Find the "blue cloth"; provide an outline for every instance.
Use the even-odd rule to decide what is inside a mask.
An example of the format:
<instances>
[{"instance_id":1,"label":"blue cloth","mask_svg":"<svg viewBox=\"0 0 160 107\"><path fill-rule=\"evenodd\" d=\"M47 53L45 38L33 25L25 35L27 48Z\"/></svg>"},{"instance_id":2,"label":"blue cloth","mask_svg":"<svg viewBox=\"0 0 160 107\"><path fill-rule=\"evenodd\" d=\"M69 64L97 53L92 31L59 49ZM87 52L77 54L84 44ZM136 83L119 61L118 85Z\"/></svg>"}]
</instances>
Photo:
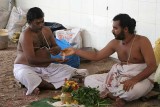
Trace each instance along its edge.
<instances>
[{"instance_id":1,"label":"blue cloth","mask_svg":"<svg viewBox=\"0 0 160 107\"><path fill-rule=\"evenodd\" d=\"M72 56L67 56L65 57L69 60L63 64L65 64L69 65L75 68L78 68L80 64L80 57L76 55L70 55ZM58 46L61 47L62 50L66 48L68 48L72 46L65 40L64 39L60 40L56 38L55 39L55 40ZM53 56L55 55L51 55L51 58L61 58L63 57L59 54L57 55Z\"/></svg>"}]
</instances>

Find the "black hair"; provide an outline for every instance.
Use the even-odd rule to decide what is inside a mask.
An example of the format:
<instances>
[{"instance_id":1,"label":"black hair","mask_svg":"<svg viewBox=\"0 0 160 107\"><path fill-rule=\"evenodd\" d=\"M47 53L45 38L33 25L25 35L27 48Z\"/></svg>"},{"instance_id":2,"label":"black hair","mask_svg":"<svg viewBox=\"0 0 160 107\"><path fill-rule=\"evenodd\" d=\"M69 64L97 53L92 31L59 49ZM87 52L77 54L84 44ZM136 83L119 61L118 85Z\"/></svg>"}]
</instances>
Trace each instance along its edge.
<instances>
[{"instance_id":1,"label":"black hair","mask_svg":"<svg viewBox=\"0 0 160 107\"><path fill-rule=\"evenodd\" d=\"M113 19L113 21L118 21L119 19L120 23L120 26L123 28L127 27L129 32L129 33L133 34L137 31L135 31L136 23L135 19L131 18L128 14L120 14L116 15Z\"/></svg>"},{"instance_id":2,"label":"black hair","mask_svg":"<svg viewBox=\"0 0 160 107\"><path fill-rule=\"evenodd\" d=\"M43 18L44 16L44 14L42 10L38 7L32 7L34 8L30 8L27 13L27 22L29 23L35 19Z\"/></svg>"}]
</instances>

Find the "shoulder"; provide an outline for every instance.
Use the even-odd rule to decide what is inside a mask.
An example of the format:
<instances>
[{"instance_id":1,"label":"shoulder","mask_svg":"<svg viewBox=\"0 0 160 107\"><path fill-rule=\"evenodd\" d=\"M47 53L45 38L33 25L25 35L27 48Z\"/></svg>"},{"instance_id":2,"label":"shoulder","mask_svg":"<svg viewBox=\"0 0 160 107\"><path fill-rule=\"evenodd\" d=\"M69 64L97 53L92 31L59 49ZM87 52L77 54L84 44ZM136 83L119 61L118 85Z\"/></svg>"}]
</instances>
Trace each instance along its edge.
<instances>
[{"instance_id":1,"label":"shoulder","mask_svg":"<svg viewBox=\"0 0 160 107\"><path fill-rule=\"evenodd\" d=\"M46 26L44 26L42 30L43 31L45 35L51 35L49 36L53 35L53 34L50 28Z\"/></svg>"},{"instance_id":2,"label":"shoulder","mask_svg":"<svg viewBox=\"0 0 160 107\"><path fill-rule=\"evenodd\" d=\"M19 39L21 42L26 41L30 41L31 40L33 35L36 35L28 28L27 28L20 34L20 38Z\"/></svg>"},{"instance_id":3,"label":"shoulder","mask_svg":"<svg viewBox=\"0 0 160 107\"><path fill-rule=\"evenodd\" d=\"M108 48L115 50L120 46L121 41L119 40L113 39L105 46Z\"/></svg>"},{"instance_id":4,"label":"shoulder","mask_svg":"<svg viewBox=\"0 0 160 107\"><path fill-rule=\"evenodd\" d=\"M113 39L107 44L114 46L115 46L119 45L121 41L119 40Z\"/></svg>"},{"instance_id":5,"label":"shoulder","mask_svg":"<svg viewBox=\"0 0 160 107\"><path fill-rule=\"evenodd\" d=\"M45 26L43 28L44 31L51 31L51 29L49 27Z\"/></svg>"},{"instance_id":6,"label":"shoulder","mask_svg":"<svg viewBox=\"0 0 160 107\"><path fill-rule=\"evenodd\" d=\"M120 43L120 40L113 39L108 43L115 44Z\"/></svg>"},{"instance_id":7,"label":"shoulder","mask_svg":"<svg viewBox=\"0 0 160 107\"><path fill-rule=\"evenodd\" d=\"M32 34L30 30L28 29L30 28L26 28L21 34L20 37L29 37L27 36Z\"/></svg>"},{"instance_id":8,"label":"shoulder","mask_svg":"<svg viewBox=\"0 0 160 107\"><path fill-rule=\"evenodd\" d=\"M152 45L149 39L145 36L138 35L135 41L136 42L136 46L137 45L142 49L147 49L152 48Z\"/></svg>"},{"instance_id":9,"label":"shoulder","mask_svg":"<svg viewBox=\"0 0 160 107\"><path fill-rule=\"evenodd\" d=\"M142 43L146 42L150 42L150 41L146 36L138 35L137 34L136 40L142 44Z\"/></svg>"}]
</instances>

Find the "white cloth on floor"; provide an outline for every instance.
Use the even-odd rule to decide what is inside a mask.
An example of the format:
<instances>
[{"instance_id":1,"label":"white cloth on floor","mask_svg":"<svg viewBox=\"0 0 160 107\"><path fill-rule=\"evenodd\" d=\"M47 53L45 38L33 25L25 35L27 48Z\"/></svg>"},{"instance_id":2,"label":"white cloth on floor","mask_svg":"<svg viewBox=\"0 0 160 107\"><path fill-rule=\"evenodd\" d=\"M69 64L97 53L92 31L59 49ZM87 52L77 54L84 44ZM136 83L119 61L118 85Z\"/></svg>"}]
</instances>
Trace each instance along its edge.
<instances>
[{"instance_id":1,"label":"white cloth on floor","mask_svg":"<svg viewBox=\"0 0 160 107\"><path fill-rule=\"evenodd\" d=\"M28 89L26 95L28 95L32 93L35 88L39 86L39 85L42 81L42 79L48 82L53 84L56 89L61 87L64 83L65 78L70 79L73 74L74 73L78 70L79 71L81 71L81 69L77 69L64 64L56 64L52 63L47 67L32 67L27 65L21 64L14 64L14 75L16 79L20 82ZM84 72L83 68L82 71L83 72ZM86 72L88 72L87 69Z\"/></svg>"},{"instance_id":2,"label":"white cloth on floor","mask_svg":"<svg viewBox=\"0 0 160 107\"><path fill-rule=\"evenodd\" d=\"M132 64L126 65L114 64L109 72L110 73L101 74L97 74L89 76L85 78L85 86L95 87L99 86L98 88L100 92L104 91L107 88L114 96L118 96L123 99L129 101L137 99L145 95L149 92L150 92L153 87L153 85L149 79L149 78L137 83L130 91L126 92L123 89L123 84L119 83L121 82L131 78L134 76L135 76L141 72L146 68L146 64Z\"/></svg>"}]
</instances>

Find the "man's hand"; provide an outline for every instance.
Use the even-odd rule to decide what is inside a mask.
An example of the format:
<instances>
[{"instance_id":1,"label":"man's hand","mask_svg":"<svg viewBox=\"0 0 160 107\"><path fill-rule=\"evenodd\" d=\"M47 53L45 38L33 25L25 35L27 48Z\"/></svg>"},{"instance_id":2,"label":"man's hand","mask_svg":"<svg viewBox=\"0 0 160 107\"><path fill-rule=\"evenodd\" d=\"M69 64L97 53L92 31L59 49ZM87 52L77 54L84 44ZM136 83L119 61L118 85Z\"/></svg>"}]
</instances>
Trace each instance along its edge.
<instances>
[{"instance_id":1,"label":"man's hand","mask_svg":"<svg viewBox=\"0 0 160 107\"><path fill-rule=\"evenodd\" d=\"M75 54L75 49L73 48L67 48L63 50L62 49L61 56L69 56Z\"/></svg>"},{"instance_id":2,"label":"man's hand","mask_svg":"<svg viewBox=\"0 0 160 107\"><path fill-rule=\"evenodd\" d=\"M56 55L60 53L61 49L59 46L56 46L51 48L50 47L49 51L52 55Z\"/></svg>"},{"instance_id":3,"label":"man's hand","mask_svg":"<svg viewBox=\"0 0 160 107\"><path fill-rule=\"evenodd\" d=\"M131 79L127 80L120 83L125 85L123 85L123 90L126 91L128 91L134 87L134 85L138 82L136 80Z\"/></svg>"}]
</instances>

